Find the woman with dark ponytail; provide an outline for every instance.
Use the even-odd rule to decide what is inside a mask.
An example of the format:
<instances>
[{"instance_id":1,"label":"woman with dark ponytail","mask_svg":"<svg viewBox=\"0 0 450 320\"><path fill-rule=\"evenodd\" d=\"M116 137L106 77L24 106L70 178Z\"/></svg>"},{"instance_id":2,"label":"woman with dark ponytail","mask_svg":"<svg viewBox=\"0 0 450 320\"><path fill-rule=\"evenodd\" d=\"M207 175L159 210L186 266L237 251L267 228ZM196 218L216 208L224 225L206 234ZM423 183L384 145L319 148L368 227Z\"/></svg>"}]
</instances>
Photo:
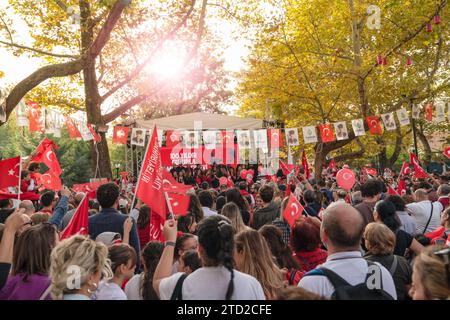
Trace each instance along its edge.
<instances>
[{"instance_id":1,"label":"woman with dark ponytail","mask_svg":"<svg viewBox=\"0 0 450 320\"><path fill-rule=\"evenodd\" d=\"M128 300L160 300L154 289L152 283L155 270L163 252L164 246L160 241L151 241L145 245L141 254L141 260L144 270L141 274L136 275L132 277L125 287L125 292Z\"/></svg>"},{"instance_id":2,"label":"woman with dark ponytail","mask_svg":"<svg viewBox=\"0 0 450 320\"><path fill-rule=\"evenodd\" d=\"M408 249L417 254L418 254L423 250L423 246L415 239L411 235L400 229L401 223L396 213L396 207L392 202L387 200L383 200L376 203L374 210L374 218L375 222L380 222L384 224L392 231L393 231L396 237L396 244L394 250L394 255L405 256Z\"/></svg>"},{"instance_id":3,"label":"woman with dark ponytail","mask_svg":"<svg viewBox=\"0 0 450 320\"><path fill-rule=\"evenodd\" d=\"M171 269L173 261L174 248L177 232L177 221L169 220L164 224L163 234L166 241L164 250L153 279L153 287L162 300L175 299L198 300L264 300L265 296L261 285L254 277L240 272L234 269L233 254L235 246L234 239L234 231L229 220L225 217L216 215L203 219L198 226L198 250L203 266L187 276L182 273L177 273L171 276Z\"/></svg>"}]
</instances>

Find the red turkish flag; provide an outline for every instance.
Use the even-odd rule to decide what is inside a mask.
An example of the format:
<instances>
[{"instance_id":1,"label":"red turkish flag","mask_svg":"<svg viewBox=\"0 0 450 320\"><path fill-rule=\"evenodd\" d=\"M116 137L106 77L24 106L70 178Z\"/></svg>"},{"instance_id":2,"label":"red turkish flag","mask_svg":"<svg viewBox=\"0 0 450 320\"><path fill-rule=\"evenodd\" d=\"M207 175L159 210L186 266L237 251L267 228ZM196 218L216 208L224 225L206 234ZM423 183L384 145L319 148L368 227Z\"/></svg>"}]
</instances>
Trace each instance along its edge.
<instances>
[{"instance_id":1,"label":"red turkish flag","mask_svg":"<svg viewBox=\"0 0 450 320\"><path fill-rule=\"evenodd\" d=\"M50 170L40 176L40 184L42 184L43 188L43 189L47 189L56 191L60 191L62 187L62 185L61 181L59 177L55 175L50 171Z\"/></svg>"},{"instance_id":2,"label":"red turkish flag","mask_svg":"<svg viewBox=\"0 0 450 320\"><path fill-rule=\"evenodd\" d=\"M426 120L430 122L432 121L433 117L433 107L432 103L427 103L426 107L425 105L425 110Z\"/></svg>"},{"instance_id":3,"label":"red turkish flag","mask_svg":"<svg viewBox=\"0 0 450 320\"><path fill-rule=\"evenodd\" d=\"M115 127L114 128L113 139L113 143L118 144L126 144L129 132L129 127L117 126Z\"/></svg>"},{"instance_id":4,"label":"red turkish flag","mask_svg":"<svg viewBox=\"0 0 450 320\"><path fill-rule=\"evenodd\" d=\"M190 201L190 197L185 193L173 192L168 192L168 201L169 201L174 215L178 215L183 216L187 215Z\"/></svg>"},{"instance_id":5,"label":"red turkish flag","mask_svg":"<svg viewBox=\"0 0 450 320\"><path fill-rule=\"evenodd\" d=\"M366 168L365 170L367 174L375 177L378 175L377 170L374 168Z\"/></svg>"},{"instance_id":6,"label":"red turkish flag","mask_svg":"<svg viewBox=\"0 0 450 320\"><path fill-rule=\"evenodd\" d=\"M289 198L289 200L285 209L283 212L283 216L286 222L292 227L295 225L296 220L298 220L302 215L304 209L303 207L293 195L291 194Z\"/></svg>"},{"instance_id":7,"label":"red turkish flag","mask_svg":"<svg viewBox=\"0 0 450 320\"><path fill-rule=\"evenodd\" d=\"M185 192L193 188L191 185L187 185L180 183L175 180L170 172L164 171L163 172L162 176L163 178L163 187L164 191L171 192Z\"/></svg>"},{"instance_id":8,"label":"red turkish flag","mask_svg":"<svg viewBox=\"0 0 450 320\"><path fill-rule=\"evenodd\" d=\"M277 148L281 148L283 147L283 143L281 131L280 129L268 129L269 133L269 137L270 148L272 149Z\"/></svg>"},{"instance_id":9,"label":"red turkish flag","mask_svg":"<svg viewBox=\"0 0 450 320\"><path fill-rule=\"evenodd\" d=\"M450 147L448 147L444 149L444 155L448 158L450 159Z\"/></svg>"},{"instance_id":10,"label":"red turkish flag","mask_svg":"<svg viewBox=\"0 0 450 320\"><path fill-rule=\"evenodd\" d=\"M380 122L379 116L369 116L365 118L368 125L370 133L374 135L381 135L382 133L382 128Z\"/></svg>"},{"instance_id":11,"label":"red turkish flag","mask_svg":"<svg viewBox=\"0 0 450 320\"><path fill-rule=\"evenodd\" d=\"M66 116L66 125L69 133L69 137L72 139L76 139L80 138L81 139L82 137L80 132L76 126L72 118Z\"/></svg>"},{"instance_id":12,"label":"red turkish flag","mask_svg":"<svg viewBox=\"0 0 450 320\"><path fill-rule=\"evenodd\" d=\"M88 235L88 218L89 202L89 198L86 194L84 198L79 205L77 209L66 228L62 231L60 236L60 240L63 240L77 234L84 235Z\"/></svg>"},{"instance_id":13,"label":"red turkish flag","mask_svg":"<svg viewBox=\"0 0 450 320\"><path fill-rule=\"evenodd\" d=\"M279 160L279 164L281 169L282 169L284 175L287 176L295 169L295 165L291 164L285 164L283 161Z\"/></svg>"},{"instance_id":14,"label":"red turkish flag","mask_svg":"<svg viewBox=\"0 0 450 320\"><path fill-rule=\"evenodd\" d=\"M44 150L40 152L37 152L35 156L33 157L31 161L38 162L42 162L49 168L53 175L58 176L62 173L62 171L57 158L54 150L52 144L48 144ZM39 145L37 150L36 148L36 152L40 148Z\"/></svg>"},{"instance_id":15,"label":"red turkish flag","mask_svg":"<svg viewBox=\"0 0 450 320\"><path fill-rule=\"evenodd\" d=\"M166 202L163 187L163 169L161 163L161 157L159 149L156 126L155 125L153 132L141 170L140 176L138 180L138 185L136 191L136 196L149 206L153 211L160 215L163 221L165 221L166 215Z\"/></svg>"},{"instance_id":16,"label":"red turkish flag","mask_svg":"<svg viewBox=\"0 0 450 320\"><path fill-rule=\"evenodd\" d=\"M5 188L13 186L18 186L20 178L20 157L14 157L16 158L11 158L0 161L0 188Z\"/></svg>"},{"instance_id":17,"label":"red turkish flag","mask_svg":"<svg viewBox=\"0 0 450 320\"><path fill-rule=\"evenodd\" d=\"M406 194L406 184L404 180L402 178L398 183L397 189L397 193L402 196L402 195Z\"/></svg>"},{"instance_id":18,"label":"red turkish flag","mask_svg":"<svg viewBox=\"0 0 450 320\"><path fill-rule=\"evenodd\" d=\"M308 162L305 151L303 149L302 158L302 166L303 166L306 178L307 179L311 178L310 177L310 172Z\"/></svg>"},{"instance_id":19,"label":"red turkish flag","mask_svg":"<svg viewBox=\"0 0 450 320\"><path fill-rule=\"evenodd\" d=\"M424 169L420 166L419 161L417 157L414 153L410 153L410 161L413 165L414 169L414 174L416 178L427 178L428 176L428 175Z\"/></svg>"},{"instance_id":20,"label":"red turkish flag","mask_svg":"<svg viewBox=\"0 0 450 320\"><path fill-rule=\"evenodd\" d=\"M101 141L101 137L100 136L94 129L91 124L88 123L87 126L88 129L91 133L93 137L94 141L95 142L97 143Z\"/></svg>"},{"instance_id":21,"label":"red turkish flag","mask_svg":"<svg viewBox=\"0 0 450 320\"><path fill-rule=\"evenodd\" d=\"M40 107L37 103L30 101L26 102L29 108L28 110L29 120L29 130L32 132L37 132L44 133L45 131L45 125L44 118L40 109Z\"/></svg>"},{"instance_id":22,"label":"red turkish flag","mask_svg":"<svg viewBox=\"0 0 450 320\"><path fill-rule=\"evenodd\" d=\"M391 195L399 195L392 186L388 186L388 194Z\"/></svg>"},{"instance_id":23,"label":"red turkish flag","mask_svg":"<svg viewBox=\"0 0 450 320\"><path fill-rule=\"evenodd\" d=\"M410 169L409 167L410 163L406 162L404 162L400 172L400 175L405 175L410 174Z\"/></svg>"},{"instance_id":24,"label":"red turkish flag","mask_svg":"<svg viewBox=\"0 0 450 320\"><path fill-rule=\"evenodd\" d=\"M179 144L181 141L181 133L178 131L171 130L167 130L166 133L166 147L172 148Z\"/></svg>"},{"instance_id":25,"label":"red turkish flag","mask_svg":"<svg viewBox=\"0 0 450 320\"><path fill-rule=\"evenodd\" d=\"M320 126L319 124L319 129L322 142L325 143L329 142L333 142L335 139L332 129L332 125L330 124L321 124Z\"/></svg>"}]
</instances>

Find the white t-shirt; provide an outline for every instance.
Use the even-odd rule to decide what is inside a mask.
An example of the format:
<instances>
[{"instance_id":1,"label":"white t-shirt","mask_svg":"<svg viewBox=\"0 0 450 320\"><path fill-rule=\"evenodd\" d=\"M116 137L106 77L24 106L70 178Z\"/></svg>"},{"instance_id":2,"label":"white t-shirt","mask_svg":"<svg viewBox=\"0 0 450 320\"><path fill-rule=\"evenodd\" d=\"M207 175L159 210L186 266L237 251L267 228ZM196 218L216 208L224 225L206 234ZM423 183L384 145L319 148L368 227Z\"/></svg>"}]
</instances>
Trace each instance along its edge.
<instances>
[{"instance_id":1,"label":"white t-shirt","mask_svg":"<svg viewBox=\"0 0 450 320\"><path fill-rule=\"evenodd\" d=\"M343 252L330 255L322 266L336 273L351 285L353 286L364 282L368 271L368 265L366 260L362 258L361 252ZM304 276L299 282L298 287L300 287L329 299L335 291L335 289L327 277L319 275L312 275L308 276ZM397 296L393 279L389 271L380 264L375 262L381 268L382 289L389 294L396 300Z\"/></svg>"},{"instance_id":2,"label":"white t-shirt","mask_svg":"<svg viewBox=\"0 0 450 320\"><path fill-rule=\"evenodd\" d=\"M95 292L92 299L95 300L127 300L127 297L122 289L117 284L113 282L109 282L101 281L99 284L97 291Z\"/></svg>"},{"instance_id":3,"label":"white t-shirt","mask_svg":"<svg viewBox=\"0 0 450 320\"><path fill-rule=\"evenodd\" d=\"M202 207L204 215L205 218L210 216L217 215L217 212L207 207Z\"/></svg>"},{"instance_id":4,"label":"white t-shirt","mask_svg":"<svg viewBox=\"0 0 450 320\"><path fill-rule=\"evenodd\" d=\"M141 294L141 283L143 279L143 274L137 274L139 275L134 275L127 283L125 286L125 293L128 300L143 300L143 298Z\"/></svg>"},{"instance_id":5,"label":"white t-shirt","mask_svg":"<svg viewBox=\"0 0 450 320\"><path fill-rule=\"evenodd\" d=\"M230 279L230 273L224 266L219 267L204 267L198 269L187 277L183 283L182 290L182 294L183 300L224 300ZM261 284L252 276L234 270L234 288L231 300L265 300L265 296ZM178 280L183 273L177 273L160 281L159 291L161 300L170 300Z\"/></svg>"},{"instance_id":6,"label":"white t-shirt","mask_svg":"<svg viewBox=\"0 0 450 320\"><path fill-rule=\"evenodd\" d=\"M431 201L428 200L415 203L411 203L406 206L411 215L416 221L416 234L427 233L433 231L440 226L440 219L443 208L441 203L437 201L433 203L433 212L432 217L428 226L424 233L424 229L429 219L431 212Z\"/></svg>"}]
</instances>

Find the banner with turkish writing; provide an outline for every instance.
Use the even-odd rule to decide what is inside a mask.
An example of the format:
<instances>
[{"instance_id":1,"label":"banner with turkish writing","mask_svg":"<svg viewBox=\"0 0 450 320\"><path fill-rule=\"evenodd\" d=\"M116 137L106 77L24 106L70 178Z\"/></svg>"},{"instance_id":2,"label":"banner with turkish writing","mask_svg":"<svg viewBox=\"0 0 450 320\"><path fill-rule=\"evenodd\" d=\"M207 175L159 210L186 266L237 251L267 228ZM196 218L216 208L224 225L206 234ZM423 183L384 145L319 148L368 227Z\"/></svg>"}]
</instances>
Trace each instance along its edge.
<instances>
[{"instance_id":1,"label":"banner with turkish writing","mask_svg":"<svg viewBox=\"0 0 450 320\"><path fill-rule=\"evenodd\" d=\"M235 165L237 162L238 149L236 145L228 146L219 145L214 149L208 149L203 146L196 148L174 147L176 148L164 147L160 148L162 166L185 165L194 165L198 164L202 165L225 164Z\"/></svg>"},{"instance_id":2,"label":"banner with turkish writing","mask_svg":"<svg viewBox=\"0 0 450 320\"><path fill-rule=\"evenodd\" d=\"M151 208L153 212L158 213L165 222L166 216L166 202L163 187L163 176L162 178L163 170L161 160L161 155L159 149L157 133L155 125L145 157L143 162L136 190L136 196Z\"/></svg>"}]
</instances>

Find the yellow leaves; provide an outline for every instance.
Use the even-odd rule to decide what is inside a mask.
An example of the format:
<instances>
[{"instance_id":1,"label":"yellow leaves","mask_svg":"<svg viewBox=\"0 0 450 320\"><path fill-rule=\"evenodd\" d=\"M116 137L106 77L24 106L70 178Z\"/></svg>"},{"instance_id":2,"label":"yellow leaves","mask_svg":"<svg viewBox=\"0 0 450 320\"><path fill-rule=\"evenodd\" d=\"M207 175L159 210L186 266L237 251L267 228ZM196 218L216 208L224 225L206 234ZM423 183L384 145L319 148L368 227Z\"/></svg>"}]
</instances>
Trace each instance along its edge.
<instances>
[{"instance_id":1,"label":"yellow leaves","mask_svg":"<svg viewBox=\"0 0 450 320\"><path fill-rule=\"evenodd\" d=\"M6 75L5 74L4 72L0 70L0 78L2 78Z\"/></svg>"}]
</instances>

